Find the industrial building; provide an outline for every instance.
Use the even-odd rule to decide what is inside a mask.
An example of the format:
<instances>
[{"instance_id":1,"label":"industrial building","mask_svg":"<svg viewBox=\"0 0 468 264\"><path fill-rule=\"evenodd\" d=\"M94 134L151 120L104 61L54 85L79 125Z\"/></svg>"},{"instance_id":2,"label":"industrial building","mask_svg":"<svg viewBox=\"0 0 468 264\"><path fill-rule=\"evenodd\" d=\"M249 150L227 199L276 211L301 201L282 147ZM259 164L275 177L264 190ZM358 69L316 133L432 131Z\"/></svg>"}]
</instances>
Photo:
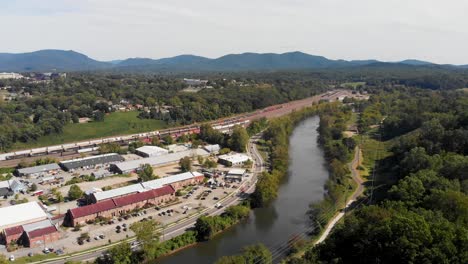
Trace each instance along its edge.
<instances>
[{"instance_id":1,"label":"industrial building","mask_svg":"<svg viewBox=\"0 0 468 264\"><path fill-rule=\"evenodd\" d=\"M90 195L90 200L94 203L114 198L121 197L132 194L160 188L170 185L176 190L188 185L203 183L204 175L197 172L186 172L180 174L169 176L154 180L131 185L119 188L106 191L99 192L95 192Z\"/></svg>"},{"instance_id":2,"label":"industrial building","mask_svg":"<svg viewBox=\"0 0 468 264\"><path fill-rule=\"evenodd\" d=\"M69 226L74 226L78 224L84 224L88 222L93 221L98 217L107 218L123 215L137 208L142 208L149 205L156 205L173 200L175 196L175 189L169 185L156 189L148 190L119 197L105 200L97 203L68 210L65 216L64 225Z\"/></svg>"},{"instance_id":3,"label":"industrial building","mask_svg":"<svg viewBox=\"0 0 468 264\"><path fill-rule=\"evenodd\" d=\"M230 170L229 170L226 175L225 177L227 180L236 181L242 181L242 179L244 176L247 170L239 168L234 168Z\"/></svg>"},{"instance_id":4,"label":"industrial building","mask_svg":"<svg viewBox=\"0 0 468 264\"><path fill-rule=\"evenodd\" d=\"M219 144L216 144L212 145L207 145L202 148L204 149L210 153L213 154L217 154L220 150L221 149Z\"/></svg>"},{"instance_id":5,"label":"industrial building","mask_svg":"<svg viewBox=\"0 0 468 264\"><path fill-rule=\"evenodd\" d=\"M244 154L241 154L237 153L235 154L230 154L222 155L218 157L218 162L227 166L238 166L243 164L249 160L250 160L250 157Z\"/></svg>"},{"instance_id":6,"label":"industrial building","mask_svg":"<svg viewBox=\"0 0 468 264\"><path fill-rule=\"evenodd\" d=\"M141 156L144 157L153 157L167 154L170 152L166 149L155 146L142 146L144 147L137 148L135 151L136 154Z\"/></svg>"},{"instance_id":7,"label":"industrial building","mask_svg":"<svg viewBox=\"0 0 468 264\"><path fill-rule=\"evenodd\" d=\"M19 176L36 177L42 175L51 174L61 170L60 166L57 165L59 164L52 163L54 164L49 164L31 167L18 169L16 171L16 175Z\"/></svg>"},{"instance_id":8,"label":"industrial building","mask_svg":"<svg viewBox=\"0 0 468 264\"><path fill-rule=\"evenodd\" d=\"M208 152L202 149L193 149L195 150L190 150L173 153L165 155L134 160L127 161L113 164L110 165L110 170L116 173L121 173L119 174L133 172L140 168L143 164L148 164L152 166L160 166L179 162L182 158L186 157L207 156L210 154Z\"/></svg>"},{"instance_id":9,"label":"industrial building","mask_svg":"<svg viewBox=\"0 0 468 264\"><path fill-rule=\"evenodd\" d=\"M56 225L52 223L52 221L48 219L28 224L20 225L4 229L3 234L2 232L3 240L6 245L13 243L17 243L24 246L31 247L39 247L43 246L47 243L56 241L60 239L60 234Z\"/></svg>"},{"instance_id":10,"label":"industrial building","mask_svg":"<svg viewBox=\"0 0 468 264\"><path fill-rule=\"evenodd\" d=\"M60 165L65 171L69 171L80 168L91 168L97 165L121 162L124 160L123 157L116 153L107 153L109 154L105 154L76 159L66 161L62 161L61 160Z\"/></svg>"},{"instance_id":11,"label":"industrial building","mask_svg":"<svg viewBox=\"0 0 468 264\"><path fill-rule=\"evenodd\" d=\"M0 208L0 232L7 228L20 225L23 225L47 219L48 217L43 207L37 202L29 202L26 203L5 207Z\"/></svg>"}]
</instances>

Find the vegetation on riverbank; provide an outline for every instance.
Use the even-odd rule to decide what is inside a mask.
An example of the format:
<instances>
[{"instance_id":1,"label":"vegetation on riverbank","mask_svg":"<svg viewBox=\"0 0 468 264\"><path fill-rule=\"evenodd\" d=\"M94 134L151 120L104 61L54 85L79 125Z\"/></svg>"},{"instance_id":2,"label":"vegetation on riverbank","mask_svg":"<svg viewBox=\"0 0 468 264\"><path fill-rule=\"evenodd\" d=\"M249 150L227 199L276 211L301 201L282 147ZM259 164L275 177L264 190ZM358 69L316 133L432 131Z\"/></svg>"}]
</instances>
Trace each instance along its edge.
<instances>
[{"instance_id":1,"label":"vegetation on riverbank","mask_svg":"<svg viewBox=\"0 0 468 264\"><path fill-rule=\"evenodd\" d=\"M370 194L369 205L363 205L345 218L344 224L338 225L329 237L321 244L291 262L296 264L317 263L468 263L468 182L467 178L468 164L468 95L458 91L444 92L402 88L384 92L378 90L368 102L362 102L361 109L365 114L361 116L360 124L364 124L363 129L372 133L372 129L377 129L373 139L379 142L383 139L390 145L390 153L383 153L382 149L386 148L369 141L367 146L376 147L378 155L371 159L376 165L374 184L369 189Z\"/></svg>"},{"instance_id":2,"label":"vegetation on riverbank","mask_svg":"<svg viewBox=\"0 0 468 264\"><path fill-rule=\"evenodd\" d=\"M217 260L214 264L272 264L272 253L262 244L257 244L249 246L243 248L241 254L230 256L224 256Z\"/></svg>"}]
</instances>

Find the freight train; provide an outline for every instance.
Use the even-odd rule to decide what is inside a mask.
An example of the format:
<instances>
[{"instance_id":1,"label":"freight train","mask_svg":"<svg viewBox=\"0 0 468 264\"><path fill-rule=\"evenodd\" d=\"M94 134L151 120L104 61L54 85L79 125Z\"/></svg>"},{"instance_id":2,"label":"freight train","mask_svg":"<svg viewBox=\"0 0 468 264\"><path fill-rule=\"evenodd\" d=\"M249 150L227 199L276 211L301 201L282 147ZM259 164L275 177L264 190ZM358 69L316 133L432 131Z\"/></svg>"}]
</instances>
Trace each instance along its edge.
<instances>
[{"instance_id":1,"label":"freight train","mask_svg":"<svg viewBox=\"0 0 468 264\"><path fill-rule=\"evenodd\" d=\"M186 134L196 134L200 133L200 125L195 124L182 127L173 128L129 135L112 137L79 142L32 149L0 154L0 161L5 160L22 159L20 158L40 156L57 153L69 154L84 153L98 150L100 144L109 143L117 143L121 145L127 145L131 142L138 140L156 137L162 138L167 135L177 138ZM236 125L240 125L245 127L249 124L250 120L246 119L247 115L241 117L222 119L224 120L218 120L210 123L214 129L224 132L229 132L230 129Z\"/></svg>"}]
</instances>

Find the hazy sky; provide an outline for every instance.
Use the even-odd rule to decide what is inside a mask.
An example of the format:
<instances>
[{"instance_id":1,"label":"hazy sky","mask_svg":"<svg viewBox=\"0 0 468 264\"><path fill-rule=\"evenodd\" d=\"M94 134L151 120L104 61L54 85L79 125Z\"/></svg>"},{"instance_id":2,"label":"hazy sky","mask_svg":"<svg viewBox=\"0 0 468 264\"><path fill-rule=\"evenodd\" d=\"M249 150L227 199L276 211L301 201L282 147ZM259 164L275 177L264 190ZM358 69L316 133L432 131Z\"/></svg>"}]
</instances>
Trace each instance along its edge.
<instances>
[{"instance_id":1,"label":"hazy sky","mask_svg":"<svg viewBox=\"0 0 468 264\"><path fill-rule=\"evenodd\" d=\"M9 0L0 0L0 24L2 28L0 52L24 52L42 49L71 49L100 60L107 60L134 57L160 58L183 54L195 54L213 58L230 53L255 52L274 52L301 51L334 59L367 59L371 58L390 61L412 58L442 63L468 64L468 0L230 0Z\"/></svg>"}]
</instances>

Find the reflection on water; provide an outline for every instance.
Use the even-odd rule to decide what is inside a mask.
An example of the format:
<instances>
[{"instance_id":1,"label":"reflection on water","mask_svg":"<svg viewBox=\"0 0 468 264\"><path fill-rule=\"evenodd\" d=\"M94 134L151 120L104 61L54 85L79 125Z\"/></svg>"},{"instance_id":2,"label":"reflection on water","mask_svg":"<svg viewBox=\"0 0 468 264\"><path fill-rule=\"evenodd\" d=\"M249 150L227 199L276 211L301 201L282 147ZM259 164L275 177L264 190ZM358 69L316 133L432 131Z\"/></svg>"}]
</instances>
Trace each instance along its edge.
<instances>
[{"instance_id":1,"label":"reflection on water","mask_svg":"<svg viewBox=\"0 0 468 264\"><path fill-rule=\"evenodd\" d=\"M173 255L159 259L157 263L169 264L190 263L212 263L222 256L238 254L243 247L260 242L270 247L277 245L284 242L298 232L303 231L307 224L308 219L306 213L311 202L318 201L322 199L325 192L324 187L328 174L324 165L323 151L318 147L317 140L318 134L316 130L320 120L316 117L312 117L301 123L294 131L290 139L290 161L289 176L282 183L278 195L278 199L266 208L254 209L249 219L239 224L211 240L181 251Z\"/></svg>"}]
</instances>

